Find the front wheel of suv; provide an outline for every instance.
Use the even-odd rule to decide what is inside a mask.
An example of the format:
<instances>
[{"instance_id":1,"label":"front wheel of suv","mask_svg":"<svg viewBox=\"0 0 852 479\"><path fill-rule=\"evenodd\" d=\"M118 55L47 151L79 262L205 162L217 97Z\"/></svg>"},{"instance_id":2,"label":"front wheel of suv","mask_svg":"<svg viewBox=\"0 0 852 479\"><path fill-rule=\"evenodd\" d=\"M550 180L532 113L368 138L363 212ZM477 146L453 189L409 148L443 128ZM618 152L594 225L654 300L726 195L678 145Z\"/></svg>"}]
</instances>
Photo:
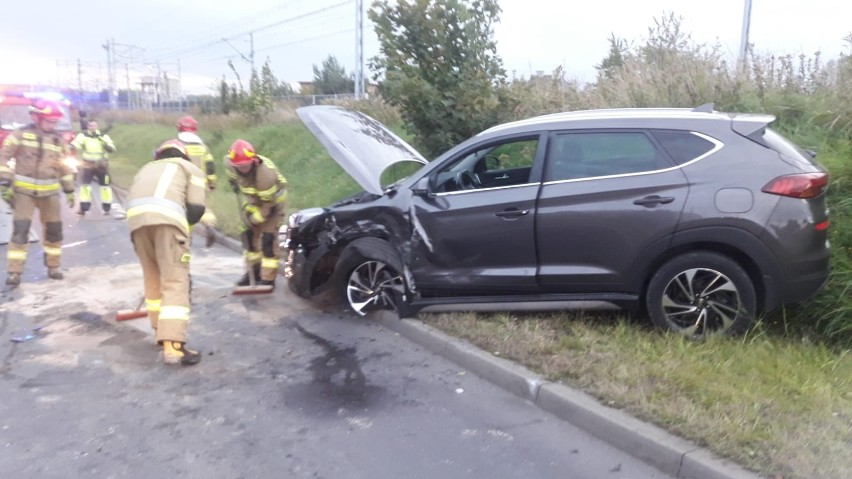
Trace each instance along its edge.
<instances>
[{"instance_id":1,"label":"front wheel of suv","mask_svg":"<svg viewBox=\"0 0 852 479\"><path fill-rule=\"evenodd\" d=\"M407 298L404 278L401 273L403 268L397 253L387 242L377 238L362 238L352 242L342 253L337 268L342 274L343 296L352 310L362 316L371 310L393 310L403 315Z\"/></svg>"},{"instance_id":2,"label":"front wheel of suv","mask_svg":"<svg viewBox=\"0 0 852 479\"><path fill-rule=\"evenodd\" d=\"M709 252L693 252L676 257L664 264L652 277L647 289L645 300L650 318L656 327L680 333L685 336L697 338L723 334L728 335L740 334L750 327L756 315L756 297L755 288L748 274L735 262L726 256Z\"/></svg>"}]
</instances>

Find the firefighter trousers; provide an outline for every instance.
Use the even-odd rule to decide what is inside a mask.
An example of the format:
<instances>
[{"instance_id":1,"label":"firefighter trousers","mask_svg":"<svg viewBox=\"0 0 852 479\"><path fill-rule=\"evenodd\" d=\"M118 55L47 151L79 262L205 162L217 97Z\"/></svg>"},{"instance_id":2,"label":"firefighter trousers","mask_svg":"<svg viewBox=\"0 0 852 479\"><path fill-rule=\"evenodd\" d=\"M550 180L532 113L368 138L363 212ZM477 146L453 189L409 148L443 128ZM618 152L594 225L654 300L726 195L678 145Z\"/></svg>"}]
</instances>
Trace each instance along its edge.
<instances>
[{"instance_id":1,"label":"firefighter trousers","mask_svg":"<svg viewBox=\"0 0 852 479\"><path fill-rule=\"evenodd\" d=\"M7 252L7 273L22 273L27 256L29 232L34 211L38 208L42 229L44 264L49 268L60 268L62 233L62 227L60 205L60 193L38 197L20 193L15 196L15 205L13 209L13 230Z\"/></svg>"},{"instance_id":2,"label":"firefighter trousers","mask_svg":"<svg viewBox=\"0 0 852 479\"><path fill-rule=\"evenodd\" d=\"M188 234L177 227L170 225L149 225L134 230L131 234L134 249L140 261L143 273L146 305L151 326L156 329L157 342L169 341L186 342L190 311L190 301L189 297L190 287L189 265L190 257L190 240Z\"/></svg>"},{"instance_id":3,"label":"firefighter trousers","mask_svg":"<svg viewBox=\"0 0 852 479\"><path fill-rule=\"evenodd\" d=\"M92 202L92 190L91 181L97 180L99 187L100 198L102 207L105 213L110 211L113 200L113 193L110 184L110 177L106 161L93 162L83 160L83 166L80 171L80 194L79 199L81 212L86 212L90 209Z\"/></svg>"},{"instance_id":4,"label":"firefighter trousers","mask_svg":"<svg viewBox=\"0 0 852 479\"><path fill-rule=\"evenodd\" d=\"M255 268L259 263L261 272L260 279L264 281L275 281L279 270L280 248L278 238L278 232L283 216L283 212L276 209L272 211L263 223L247 227L243 233L246 240L243 244L248 244L250 249L243 252L247 268Z\"/></svg>"}]
</instances>

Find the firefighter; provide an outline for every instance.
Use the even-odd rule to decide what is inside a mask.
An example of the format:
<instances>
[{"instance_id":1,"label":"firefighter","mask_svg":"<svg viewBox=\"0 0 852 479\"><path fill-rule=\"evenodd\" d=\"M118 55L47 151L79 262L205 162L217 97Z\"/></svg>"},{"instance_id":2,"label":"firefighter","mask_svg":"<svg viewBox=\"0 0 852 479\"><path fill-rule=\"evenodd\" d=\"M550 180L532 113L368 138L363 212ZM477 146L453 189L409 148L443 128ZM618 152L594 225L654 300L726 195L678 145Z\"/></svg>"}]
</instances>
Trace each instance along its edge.
<instances>
[{"instance_id":1,"label":"firefighter","mask_svg":"<svg viewBox=\"0 0 852 479\"><path fill-rule=\"evenodd\" d=\"M198 124L196 120L191 116L187 115L179 119L177 123L178 139L185 144L191 161L205 173L206 184L209 191L214 191L217 185L217 178L215 170L215 162L208 148L197 134ZM217 223L217 219L212 211L209 207L199 222L204 226L204 230L206 238L206 246L210 248L215 240L215 230Z\"/></svg>"},{"instance_id":2,"label":"firefighter","mask_svg":"<svg viewBox=\"0 0 852 479\"><path fill-rule=\"evenodd\" d=\"M98 130L98 123L93 120L88 120L86 131L81 131L72 142L71 146L76 150L78 158L82 160L81 165L81 183L79 196L80 206L78 214L82 216L90 209L92 200L92 190L91 183L94 178L98 180L102 208L105 215L109 213L113 199L108 166L108 155L116 150L112 138Z\"/></svg>"},{"instance_id":3,"label":"firefighter","mask_svg":"<svg viewBox=\"0 0 852 479\"><path fill-rule=\"evenodd\" d=\"M246 200L242 209L244 226L242 231L245 257L248 270L236 286L249 286L253 274L257 285L274 287L275 280L279 267L279 251L278 232L284 213L286 194L286 181L272 161L256 153L254 147L245 140L238 139L231 146L228 152L226 173L230 184L236 194L242 193Z\"/></svg>"},{"instance_id":4,"label":"firefighter","mask_svg":"<svg viewBox=\"0 0 852 479\"><path fill-rule=\"evenodd\" d=\"M70 154L63 136L55 131L57 122L64 116L59 103L47 100L37 100L30 110L34 123L10 133L6 138L0 151L0 195L13 207L13 230L7 253L8 263L6 285L17 286L20 282L27 254L28 236L34 210L38 209L43 231L44 262L48 269L48 277L52 279L64 279L60 269L62 226L60 207L60 190L65 193L68 206L74 208L74 176L72 170L62 161ZM7 166L12 158L16 159L14 169Z\"/></svg>"},{"instance_id":5,"label":"firefighter","mask_svg":"<svg viewBox=\"0 0 852 479\"><path fill-rule=\"evenodd\" d=\"M128 195L127 219L134 248L142 266L146 305L151 326L155 329L157 344L163 344L164 363L190 365L199 362L201 354L186 347L190 308L189 294L190 228L200 220L205 210L206 188L203 172L191 162L185 145L177 140L168 140L155 149L154 160L142 167L135 177Z\"/></svg>"}]
</instances>

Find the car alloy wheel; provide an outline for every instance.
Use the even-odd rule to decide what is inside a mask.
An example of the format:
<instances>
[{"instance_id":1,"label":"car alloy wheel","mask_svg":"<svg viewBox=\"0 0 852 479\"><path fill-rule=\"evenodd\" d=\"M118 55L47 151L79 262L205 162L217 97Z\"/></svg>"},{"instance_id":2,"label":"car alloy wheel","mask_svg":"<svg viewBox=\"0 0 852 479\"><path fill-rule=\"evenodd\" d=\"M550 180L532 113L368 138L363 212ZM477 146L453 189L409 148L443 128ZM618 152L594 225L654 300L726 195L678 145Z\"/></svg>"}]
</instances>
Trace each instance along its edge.
<instances>
[{"instance_id":1,"label":"car alloy wheel","mask_svg":"<svg viewBox=\"0 0 852 479\"><path fill-rule=\"evenodd\" d=\"M356 313L363 316L369 311L379 309L385 309L396 310L399 299L404 298L405 288L402 276L392 268L383 262L375 260L368 260L357 266L350 274L347 282L346 293L349 305Z\"/></svg>"},{"instance_id":2,"label":"car alloy wheel","mask_svg":"<svg viewBox=\"0 0 852 479\"><path fill-rule=\"evenodd\" d=\"M750 326L755 314L755 291L750 279L743 269L726 257L712 253L693 253L676 258L665 265L656 273L649 284L647 300L649 316L657 326L691 337L705 337L720 334L737 334Z\"/></svg>"}]
</instances>

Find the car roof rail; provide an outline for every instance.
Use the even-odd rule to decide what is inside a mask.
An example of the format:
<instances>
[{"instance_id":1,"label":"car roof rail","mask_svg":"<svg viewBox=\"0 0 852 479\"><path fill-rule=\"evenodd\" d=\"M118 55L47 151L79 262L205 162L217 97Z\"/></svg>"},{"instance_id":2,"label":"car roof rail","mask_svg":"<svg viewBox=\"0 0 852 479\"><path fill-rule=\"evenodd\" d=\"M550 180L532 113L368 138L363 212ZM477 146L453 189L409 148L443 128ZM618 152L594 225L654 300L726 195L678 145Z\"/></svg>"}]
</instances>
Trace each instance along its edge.
<instances>
[{"instance_id":1,"label":"car roof rail","mask_svg":"<svg viewBox=\"0 0 852 479\"><path fill-rule=\"evenodd\" d=\"M714 112L714 104L715 103L711 102L710 103L706 103L694 108L692 111L695 112L701 112L710 113Z\"/></svg>"}]
</instances>

